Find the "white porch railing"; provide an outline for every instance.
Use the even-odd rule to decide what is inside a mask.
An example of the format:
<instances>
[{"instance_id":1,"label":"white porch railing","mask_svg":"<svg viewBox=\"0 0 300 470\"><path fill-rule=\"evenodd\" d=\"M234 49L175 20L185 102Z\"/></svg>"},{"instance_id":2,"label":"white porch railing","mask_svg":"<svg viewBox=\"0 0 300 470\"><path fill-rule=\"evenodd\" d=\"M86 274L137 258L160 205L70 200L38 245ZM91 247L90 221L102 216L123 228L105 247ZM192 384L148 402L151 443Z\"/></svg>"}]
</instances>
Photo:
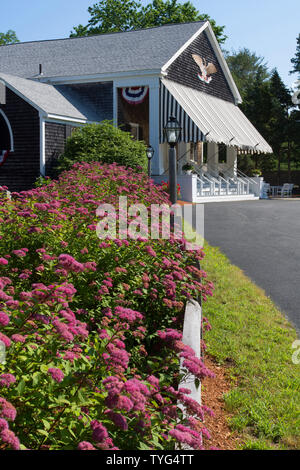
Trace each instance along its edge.
<instances>
[{"instance_id":1,"label":"white porch railing","mask_svg":"<svg viewBox=\"0 0 300 470\"><path fill-rule=\"evenodd\" d=\"M227 196L234 195L239 196L246 195L250 195L256 193L255 189L257 185L257 181L245 175L237 169L237 174L233 176L226 174L221 175L213 174L201 171L197 173L197 197L210 196Z\"/></svg>"}]
</instances>

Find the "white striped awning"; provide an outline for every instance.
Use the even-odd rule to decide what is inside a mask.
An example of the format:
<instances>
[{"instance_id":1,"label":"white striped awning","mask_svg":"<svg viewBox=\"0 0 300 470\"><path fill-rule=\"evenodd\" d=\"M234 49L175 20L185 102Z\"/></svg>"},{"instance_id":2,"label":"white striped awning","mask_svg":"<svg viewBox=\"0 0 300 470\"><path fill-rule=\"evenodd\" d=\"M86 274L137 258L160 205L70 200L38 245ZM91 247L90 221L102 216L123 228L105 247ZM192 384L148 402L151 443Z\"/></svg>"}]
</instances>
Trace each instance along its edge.
<instances>
[{"instance_id":1,"label":"white striped awning","mask_svg":"<svg viewBox=\"0 0 300 470\"><path fill-rule=\"evenodd\" d=\"M179 103L163 84L161 86L160 105L161 105L160 118L160 143L166 142L166 137L164 134L163 129L167 122L170 116L175 116L182 128L180 141L185 142L197 142L205 140L201 131L195 123L185 111L183 107Z\"/></svg>"},{"instance_id":2,"label":"white striped awning","mask_svg":"<svg viewBox=\"0 0 300 470\"><path fill-rule=\"evenodd\" d=\"M266 141L239 108L239 107L232 103L183 85L179 84L167 79L162 79L162 89L161 94L165 96L169 93L178 104L178 105L203 135L205 139L198 139L218 143L223 143L229 146L235 146L243 150L247 150L262 153L272 153L272 149ZM176 111L176 106L170 107L170 100L165 99L161 103L161 117L162 127L166 121L166 117L172 114L181 122ZM185 134L182 140L187 141ZM168 93L164 92L164 87Z\"/></svg>"}]
</instances>

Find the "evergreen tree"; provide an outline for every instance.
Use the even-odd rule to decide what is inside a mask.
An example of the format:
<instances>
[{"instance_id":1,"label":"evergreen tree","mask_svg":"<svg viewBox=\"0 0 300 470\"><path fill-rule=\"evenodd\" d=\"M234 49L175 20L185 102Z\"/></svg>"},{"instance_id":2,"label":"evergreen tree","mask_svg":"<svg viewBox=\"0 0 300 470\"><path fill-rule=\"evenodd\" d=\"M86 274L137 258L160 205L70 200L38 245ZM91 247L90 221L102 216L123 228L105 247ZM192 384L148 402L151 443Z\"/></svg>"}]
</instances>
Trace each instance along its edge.
<instances>
[{"instance_id":1,"label":"evergreen tree","mask_svg":"<svg viewBox=\"0 0 300 470\"><path fill-rule=\"evenodd\" d=\"M227 63L229 67L234 80L236 84L243 99L246 97L248 89L253 86L257 77L258 73L262 81L267 80L270 76L268 69L263 57L257 56L255 52L251 52L248 48L244 48L237 51L235 51L230 54L228 51L224 51L225 56Z\"/></svg>"},{"instance_id":2,"label":"evergreen tree","mask_svg":"<svg viewBox=\"0 0 300 470\"><path fill-rule=\"evenodd\" d=\"M273 110L271 124L271 144L275 154L278 159L278 177L280 180L281 164L282 160L286 160L288 164L288 177L290 182L291 174L291 165L293 145L293 140L296 124L295 120L291 119L290 111L293 107L291 93L284 84L277 71L278 70L274 70L271 77L270 84L270 88L272 96L273 106Z\"/></svg>"},{"instance_id":3,"label":"evergreen tree","mask_svg":"<svg viewBox=\"0 0 300 470\"><path fill-rule=\"evenodd\" d=\"M254 80L247 84L245 88L245 94L243 102L240 106L242 110L248 118L262 135L263 135L268 141L271 135L270 128L270 123L272 115L273 104L272 103L272 98L269 81L265 80L265 75L262 71L258 71L255 76Z\"/></svg>"},{"instance_id":4,"label":"evergreen tree","mask_svg":"<svg viewBox=\"0 0 300 470\"><path fill-rule=\"evenodd\" d=\"M296 50L295 57L291 59L291 63L293 64L293 68L290 72L290 74L296 73L297 75L298 73L298 78L300 78L300 32L297 39L297 45Z\"/></svg>"}]
</instances>

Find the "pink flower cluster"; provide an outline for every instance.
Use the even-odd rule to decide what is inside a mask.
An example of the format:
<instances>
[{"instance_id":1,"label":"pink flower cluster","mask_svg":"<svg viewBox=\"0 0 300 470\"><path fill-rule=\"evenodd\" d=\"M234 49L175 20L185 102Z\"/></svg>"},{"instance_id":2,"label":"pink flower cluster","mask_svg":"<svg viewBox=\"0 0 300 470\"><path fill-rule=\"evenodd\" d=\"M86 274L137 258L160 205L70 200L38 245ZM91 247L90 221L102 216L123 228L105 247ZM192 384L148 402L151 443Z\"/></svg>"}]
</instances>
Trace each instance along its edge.
<instances>
[{"instance_id":1,"label":"pink flower cluster","mask_svg":"<svg viewBox=\"0 0 300 470\"><path fill-rule=\"evenodd\" d=\"M59 383L63 381L64 377L64 373L59 369L55 368L50 368L49 367L48 372L51 376L53 380Z\"/></svg>"},{"instance_id":2,"label":"pink flower cluster","mask_svg":"<svg viewBox=\"0 0 300 470\"><path fill-rule=\"evenodd\" d=\"M129 203L168 204L167 195L144 175L118 166L82 163L62 175L58 181L49 181L46 186L21 193L13 193L11 202L0 198L0 214L2 251L0 259L0 339L10 351L7 357L7 368L0 372L0 447L16 449L21 447L15 433L23 438L25 447L36 446L45 449L69 448L72 437L77 450L109 450L126 449L127 444L138 448L142 441L155 448L155 433L161 433L169 447L177 442L201 449L201 436L209 437L203 427L201 433L191 418L203 419L204 412L210 412L190 398L188 389L175 390L172 386L177 378L180 355L188 372L200 378L209 374L203 363L182 342L182 319L186 297L211 295L213 286L205 279L205 274L194 266L195 259L202 259L203 252L184 252L184 240L126 240L120 239L99 241L95 232L98 220L96 209L103 202L117 206L119 194L127 195ZM188 416L182 423L178 403L185 407ZM16 388L25 384L25 394L16 393ZM124 218L124 214L116 213L116 223ZM46 432L55 423L50 434ZM45 402L48 406L35 406ZM36 412L31 420L32 408ZM65 444L60 436L66 436Z\"/></svg>"}]
</instances>

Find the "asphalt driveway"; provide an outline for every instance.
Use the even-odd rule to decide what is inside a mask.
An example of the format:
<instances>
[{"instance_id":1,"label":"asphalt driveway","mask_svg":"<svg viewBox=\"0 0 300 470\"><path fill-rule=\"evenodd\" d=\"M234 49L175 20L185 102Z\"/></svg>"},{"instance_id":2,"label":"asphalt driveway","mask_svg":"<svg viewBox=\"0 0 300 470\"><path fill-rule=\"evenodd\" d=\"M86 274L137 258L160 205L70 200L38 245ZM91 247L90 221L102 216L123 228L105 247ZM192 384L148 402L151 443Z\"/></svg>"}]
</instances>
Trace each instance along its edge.
<instances>
[{"instance_id":1,"label":"asphalt driveway","mask_svg":"<svg viewBox=\"0 0 300 470\"><path fill-rule=\"evenodd\" d=\"M204 210L205 224L205 238L211 245L220 247L221 251L227 255L233 264L239 266L258 286L262 287L300 332L300 200L261 200L251 202L207 203Z\"/></svg>"}]
</instances>

